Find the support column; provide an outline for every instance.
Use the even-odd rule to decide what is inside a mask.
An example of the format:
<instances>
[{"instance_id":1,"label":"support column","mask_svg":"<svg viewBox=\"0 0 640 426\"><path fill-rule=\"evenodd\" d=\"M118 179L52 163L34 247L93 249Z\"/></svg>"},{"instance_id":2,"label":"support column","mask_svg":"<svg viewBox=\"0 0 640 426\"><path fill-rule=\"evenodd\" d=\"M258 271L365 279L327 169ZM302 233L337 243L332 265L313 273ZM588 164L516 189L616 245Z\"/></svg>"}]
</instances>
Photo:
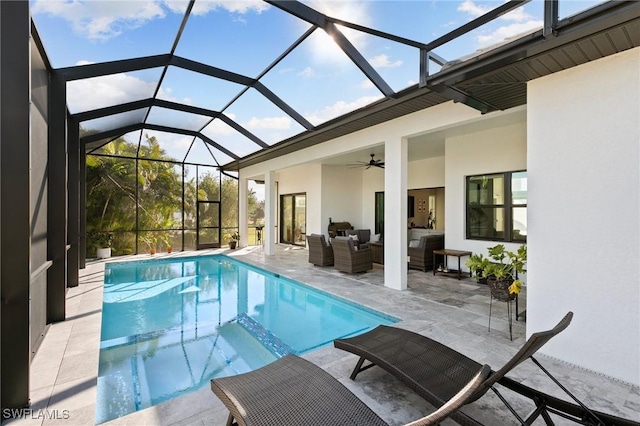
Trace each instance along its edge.
<instances>
[{"instance_id":1,"label":"support column","mask_svg":"<svg viewBox=\"0 0 640 426\"><path fill-rule=\"evenodd\" d=\"M239 226L240 242L239 240L240 247L245 247L249 245L248 236L248 179L239 176L238 182L239 188Z\"/></svg>"},{"instance_id":2,"label":"support column","mask_svg":"<svg viewBox=\"0 0 640 426\"><path fill-rule=\"evenodd\" d=\"M65 321L66 270L67 214L67 199L66 126L66 82L55 74L51 77L49 95L48 128L48 204L47 218L48 228L47 234L48 259L54 263L48 271L47 286L47 323Z\"/></svg>"},{"instance_id":3,"label":"support column","mask_svg":"<svg viewBox=\"0 0 640 426\"><path fill-rule=\"evenodd\" d=\"M407 288L407 181L408 143L405 138L395 137L386 139L385 146L385 183L384 222L384 243L385 257L384 274L385 286L398 290L403 290Z\"/></svg>"},{"instance_id":4,"label":"support column","mask_svg":"<svg viewBox=\"0 0 640 426\"><path fill-rule=\"evenodd\" d=\"M275 254L276 230L276 221L277 217L276 213L277 197L276 190L275 171L270 171L265 174L265 217L264 240L264 254L270 256Z\"/></svg>"},{"instance_id":5,"label":"support column","mask_svg":"<svg viewBox=\"0 0 640 426\"><path fill-rule=\"evenodd\" d=\"M68 175L68 210L67 233L67 244L70 246L67 252L67 287L76 287L79 283L79 218L80 214L79 205L79 166L80 162L79 123L75 120L70 120L67 133L68 137L69 154Z\"/></svg>"},{"instance_id":6,"label":"support column","mask_svg":"<svg viewBox=\"0 0 640 426\"><path fill-rule=\"evenodd\" d=\"M0 1L0 37L3 41L0 51L0 263L1 302L0 307L0 346L1 408L23 408L29 406L30 322L30 192L30 28L29 1Z\"/></svg>"},{"instance_id":7,"label":"support column","mask_svg":"<svg viewBox=\"0 0 640 426\"><path fill-rule=\"evenodd\" d=\"M80 178L79 183L79 206L80 210L79 223L79 268L83 270L86 266L86 243L87 245L86 236L86 155L84 145L80 142L79 173Z\"/></svg>"}]
</instances>

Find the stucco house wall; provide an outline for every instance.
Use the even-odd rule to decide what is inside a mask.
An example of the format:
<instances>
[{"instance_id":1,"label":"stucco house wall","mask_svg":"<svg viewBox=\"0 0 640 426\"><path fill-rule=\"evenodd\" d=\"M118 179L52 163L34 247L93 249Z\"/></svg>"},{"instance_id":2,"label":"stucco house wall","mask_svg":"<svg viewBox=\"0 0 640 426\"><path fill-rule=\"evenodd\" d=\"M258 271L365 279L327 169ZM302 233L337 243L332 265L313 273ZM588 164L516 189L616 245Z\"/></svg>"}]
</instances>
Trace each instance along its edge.
<instances>
[{"instance_id":1,"label":"stucco house wall","mask_svg":"<svg viewBox=\"0 0 640 426\"><path fill-rule=\"evenodd\" d=\"M551 341L543 350L547 354L634 384L640 385L640 48L631 50L533 81L528 85L528 102L529 224L529 276L527 333L547 326L569 310L574 311L574 319L564 338Z\"/></svg>"},{"instance_id":2,"label":"stucco house wall","mask_svg":"<svg viewBox=\"0 0 640 426\"><path fill-rule=\"evenodd\" d=\"M447 139L445 143L445 203L446 207L445 218L446 223L445 242L447 247L486 254L487 248L496 244L490 241L476 240L466 240L466 234L465 211L466 207L465 180L466 176L523 170L527 170L527 156L526 121L521 122L453 137ZM517 249L518 244L505 243L506 247L511 250Z\"/></svg>"}]
</instances>

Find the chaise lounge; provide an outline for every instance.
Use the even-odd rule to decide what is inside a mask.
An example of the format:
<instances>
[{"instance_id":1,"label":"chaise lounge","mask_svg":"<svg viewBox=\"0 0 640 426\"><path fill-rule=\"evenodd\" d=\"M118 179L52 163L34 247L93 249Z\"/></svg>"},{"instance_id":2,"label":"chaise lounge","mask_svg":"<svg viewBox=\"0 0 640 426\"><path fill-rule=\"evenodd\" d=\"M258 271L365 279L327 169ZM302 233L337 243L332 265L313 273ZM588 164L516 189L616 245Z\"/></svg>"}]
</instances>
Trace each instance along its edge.
<instances>
[{"instance_id":1,"label":"chaise lounge","mask_svg":"<svg viewBox=\"0 0 640 426\"><path fill-rule=\"evenodd\" d=\"M479 363L456 351L425 336L403 329L381 325L370 331L354 337L334 340L335 347L361 356L350 377L353 381L360 372L377 365L399 379L431 404L438 407L442 405L461 389L481 367ZM590 410L557 381L533 356L543 345L570 325L574 313L570 312L551 330L533 333L522 347L500 370L492 372L468 402L473 402L482 396L490 389L495 393L517 419L518 424L529 425L541 415L547 425L554 425L548 413L553 413L577 423L591 425L639 425L638 423L603 413ZM527 359L531 359L543 372L574 400L575 404L550 396L510 379L505 376L508 372ZM536 406L532 412L524 419L517 413L495 387L496 382L532 400ZM451 419L463 425L482 425L460 410L451 414ZM368 365L362 366L365 360L370 361Z\"/></svg>"},{"instance_id":2,"label":"chaise lounge","mask_svg":"<svg viewBox=\"0 0 640 426\"><path fill-rule=\"evenodd\" d=\"M382 419L335 378L318 366L295 355L289 354L270 364L257 370L239 375L211 380L211 389L230 411L226 425L257 426L325 426L330 425L353 426L387 426L386 422ZM491 371L488 365L481 367L466 385L444 405L429 415L405 426L423 426L436 425L467 402L485 380Z\"/></svg>"}]
</instances>

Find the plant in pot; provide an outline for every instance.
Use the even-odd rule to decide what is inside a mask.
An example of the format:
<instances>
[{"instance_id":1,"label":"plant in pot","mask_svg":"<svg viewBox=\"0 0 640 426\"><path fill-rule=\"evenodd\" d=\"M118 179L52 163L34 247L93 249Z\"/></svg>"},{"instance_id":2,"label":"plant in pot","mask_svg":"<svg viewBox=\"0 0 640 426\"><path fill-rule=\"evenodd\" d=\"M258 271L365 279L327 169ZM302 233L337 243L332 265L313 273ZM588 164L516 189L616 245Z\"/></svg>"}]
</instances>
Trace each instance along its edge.
<instances>
[{"instance_id":1,"label":"plant in pot","mask_svg":"<svg viewBox=\"0 0 640 426\"><path fill-rule=\"evenodd\" d=\"M111 231L106 231L104 232L96 232L92 237L93 241L97 246L96 250L97 254L97 258L101 259L105 258L109 258L111 255L111 251L112 235Z\"/></svg>"},{"instance_id":2,"label":"plant in pot","mask_svg":"<svg viewBox=\"0 0 640 426\"><path fill-rule=\"evenodd\" d=\"M525 266L527 259L527 250L526 245L520 246L516 252L508 251L502 243L488 249L488 257L485 257L481 254L474 254L467 260L466 265L475 275L479 282L485 280L490 287L493 297L501 301L506 301L513 300L520 291L522 283L517 279L518 275L525 272Z\"/></svg>"},{"instance_id":3,"label":"plant in pot","mask_svg":"<svg viewBox=\"0 0 640 426\"><path fill-rule=\"evenodd\" d=\"M230 238L229 245L230 249L235 249L240 237L238 232L234 232L231 236Z\"/></svg>"},{"instance_id":4,"label":"plant in pot","mask_svg":"<svg viewBox=\"0 0 640 426\"><path fill-rule=\"evenodd\" d=\"M143 236L142 235L141 239L147 247L149 255L154 255L156 252L156 247L157 239L155 235L149 234L147 234Z\"/></svg>"}]
</instances>

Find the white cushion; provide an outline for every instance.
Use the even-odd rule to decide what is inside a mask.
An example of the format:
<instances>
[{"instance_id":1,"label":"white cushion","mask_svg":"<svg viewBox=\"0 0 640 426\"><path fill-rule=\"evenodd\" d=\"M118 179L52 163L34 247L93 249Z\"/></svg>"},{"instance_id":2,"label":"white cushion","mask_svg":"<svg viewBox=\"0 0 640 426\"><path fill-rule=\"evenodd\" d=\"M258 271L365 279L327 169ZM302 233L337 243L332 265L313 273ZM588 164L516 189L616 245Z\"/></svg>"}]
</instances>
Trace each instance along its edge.
<instances>
[{"instance_id":1,"label":"white cushion","mask_svg":"<svg viewBox=\"0 0 640 426\"><path fill-rule=\"evenodd\" d=\"M353 234L349 235L350 238L354 240L354 242L358 241L359 239L357 234Z\"/></svg>"},{"instance_id":2,"label":"white cushion","mask_svg":"<svg viewBox=\"0 0 640 426\"><path fill-rule=\"evenodd\" d=\"M411 240L409 243L409 247L411 248L415 248L419 247L420 241L421 240Z\"/></svg>"},{"instance_id":3,"label":"white cushion","mask_svg":"<svg viewBox=\"0 0 640 426\"><path fill-rule=\"evenodd\" d=\"M380 238L380 234L372 234L370 238L370 242L379 242Z\"/></svg>"}]
</instances>

